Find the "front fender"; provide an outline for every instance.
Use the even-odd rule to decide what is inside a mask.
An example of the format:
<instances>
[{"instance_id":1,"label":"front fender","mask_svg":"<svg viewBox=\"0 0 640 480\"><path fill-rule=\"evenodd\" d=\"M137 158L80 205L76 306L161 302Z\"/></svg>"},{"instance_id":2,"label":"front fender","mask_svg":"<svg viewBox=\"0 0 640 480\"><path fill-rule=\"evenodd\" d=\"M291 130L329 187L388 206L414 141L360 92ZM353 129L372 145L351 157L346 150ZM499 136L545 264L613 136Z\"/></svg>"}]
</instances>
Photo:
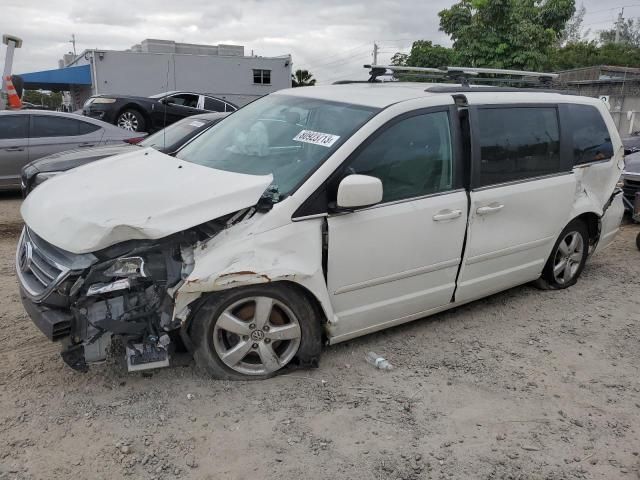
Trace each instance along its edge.
<instances>
[{"instance_id":1,"label":"front fender","mask_svg":"<svg viewBox=\"0 0 640 480\"><path fill-rule=\"evenodd\" d=\"M327 322L332 323L334 318L322 267L322 219L312 219L307 221L291 223L281 227L258 233L252 233L249 226L240 224L222 232L208 242L198 245L194 251L194 268L174 296L174 316L184 321L188 316L190 304L204 294L242 286L268 283L276 281L287 281L300 285L315 297L324 312Z\"/></svg>"}]
</instances>

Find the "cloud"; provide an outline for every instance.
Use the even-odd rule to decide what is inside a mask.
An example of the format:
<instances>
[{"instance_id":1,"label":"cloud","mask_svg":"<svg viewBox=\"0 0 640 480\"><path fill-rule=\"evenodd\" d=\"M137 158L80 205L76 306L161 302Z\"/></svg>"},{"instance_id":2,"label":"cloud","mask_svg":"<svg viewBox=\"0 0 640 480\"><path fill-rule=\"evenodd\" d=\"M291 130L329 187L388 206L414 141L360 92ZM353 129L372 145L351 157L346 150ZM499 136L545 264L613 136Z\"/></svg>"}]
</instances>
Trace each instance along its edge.
<instances>
[{"instance_id":1,"label":"cloud","mask_svg":"<svg viewBox=\"0 0 640 480\"><path fill-rule=\"evenodd\" d=\"M452 4L453 0L357 0L180 0L136 0L135 6L128 0L49 0L43 9L41 0L2 0L3 8L0 18L0 32L18 35L24 40L23 48L15 53L14 72L24 72L54 68L63 54L71 50L70 38L72 33L76 34L78 52L87 48L126 49L146 38L167 39L183 42L213 44L222 43L243 45L248 55L253 50L257 55L272 56L292 54L294 68L308 69L322 83L347 78L367 78L362 65L370 62L374 40L380 47L379 63L387 62L396 51L408 51L413 40L424 39L447 45L450 41L439 29L438 11ZM610 18L610 11L589 16L589 22ZM587 11L598 10L598 0L586 0ZM1 63L5 52L2 48L0 55Z\"/></svg>"}]
</instances>

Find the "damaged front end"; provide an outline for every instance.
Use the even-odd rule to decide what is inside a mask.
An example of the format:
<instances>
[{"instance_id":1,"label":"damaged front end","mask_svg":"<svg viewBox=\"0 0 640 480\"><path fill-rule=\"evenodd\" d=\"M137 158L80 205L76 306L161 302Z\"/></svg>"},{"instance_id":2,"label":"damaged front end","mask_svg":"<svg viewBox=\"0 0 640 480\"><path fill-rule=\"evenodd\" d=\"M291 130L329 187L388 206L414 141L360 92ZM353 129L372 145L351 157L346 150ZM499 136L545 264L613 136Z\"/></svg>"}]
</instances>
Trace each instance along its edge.
<instances>
[{"instance_id":1,"label":"damaged front end","mask_svg":"<svg viewBox=\"0 0 640 480\"><path fill-rule=\"evenodd\" d=\"M34 322L50 340L62 340L64 347L61 356L69 366L77 370L87 371L88 364L105 360L115 338L120 338L125 347L129 371L169 366L169 351L178 339L181 321L173 316L175 293L194 268L193 247L213 237L224 229L253 215L255 209L246 209L235 213L159 240L134 240L123 242L90 254L75 254L64 251L45 241L27 227L22 231L16 257L16 267L23 305Z\"/></svg>"}]
</instances>

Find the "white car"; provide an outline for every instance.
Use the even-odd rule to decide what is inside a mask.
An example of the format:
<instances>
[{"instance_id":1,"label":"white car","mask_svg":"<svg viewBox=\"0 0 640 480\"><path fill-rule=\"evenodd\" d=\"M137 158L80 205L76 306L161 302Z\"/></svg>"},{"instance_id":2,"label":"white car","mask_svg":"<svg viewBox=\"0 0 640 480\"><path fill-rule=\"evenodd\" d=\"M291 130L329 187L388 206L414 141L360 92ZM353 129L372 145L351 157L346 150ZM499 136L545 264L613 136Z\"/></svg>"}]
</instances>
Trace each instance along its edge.
<instances>
[{"instance_id":1,"label":"white car","mask_svg":"<svg viewBox=\"0 0 640 480\"><path fill-rule=\"evenodd\" d=\"M75 369L87 369L87 362L103 360L113 336L124 338L130 370L168 365L169 354L179 338L192 352L198 364L219 379L266 378L290 364L316 366L323 342L333 344L449 309L530 281L555 290L575 284L590 254L609 245L618 230L623 212L622 196L616 188L623 166L623 147L611 117L600 100L540 91L391 82L310 87L278 91L242 108L187 145L174 158L150 149L119 155L60 174L37 188L21 206L26 226L19 243L16 262L24 306L35 323L52 339L65 338L64 360Z\"/></svg>"}]
</instances>

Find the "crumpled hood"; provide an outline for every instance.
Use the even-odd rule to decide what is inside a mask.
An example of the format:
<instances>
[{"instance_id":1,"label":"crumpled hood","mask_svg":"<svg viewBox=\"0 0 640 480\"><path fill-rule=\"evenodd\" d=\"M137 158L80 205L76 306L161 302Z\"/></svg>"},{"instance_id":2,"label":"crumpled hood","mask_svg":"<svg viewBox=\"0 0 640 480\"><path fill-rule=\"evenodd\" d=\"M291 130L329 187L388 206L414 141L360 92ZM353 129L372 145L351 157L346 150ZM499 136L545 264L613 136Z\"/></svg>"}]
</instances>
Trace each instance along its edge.
<instances>
[{"instance_id":1,"label":"crumpled hood","mask_svg":"<svg viewBox=\"0 0 640 480\"><path fill-rule=\"evenodd\" d=\"M26 224L38 235L55 246L74 253L86 253L96 251L126 240L143 239L158 239L256 204L272 180L272 175L258 176L222 171L176 159L149 148L101 160L61 174L43 183L28 196L21 207L21 214Z\"/></svg>"}]
</instances>

